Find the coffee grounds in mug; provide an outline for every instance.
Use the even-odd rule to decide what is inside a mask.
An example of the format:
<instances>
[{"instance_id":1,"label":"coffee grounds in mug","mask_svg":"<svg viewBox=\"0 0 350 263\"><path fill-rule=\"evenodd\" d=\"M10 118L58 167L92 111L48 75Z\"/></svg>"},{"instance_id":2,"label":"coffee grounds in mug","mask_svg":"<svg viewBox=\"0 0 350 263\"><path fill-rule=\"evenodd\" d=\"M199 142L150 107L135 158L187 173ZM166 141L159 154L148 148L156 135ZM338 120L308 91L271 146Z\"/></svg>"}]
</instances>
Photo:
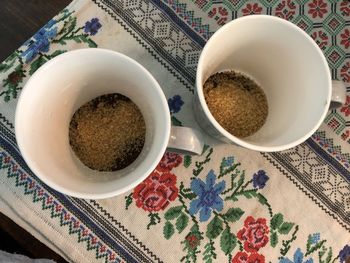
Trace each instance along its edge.
<instances>
[{"instance_id":1,"label":"coffee grounds in mug","mask_svg":"<svg viewBox=\"0 0 350 263\"><path fill-rule=\"evenodd\" d=\"M206 102L210 111L218 123L226 130L233 135L242 138L252 135L262 127L266 120L268 113L268 107L266 95L258 84L248 77L240 73L232 71L227 71L214 74L208 78L204 85L203 89Z\"/></svg>"},{"instance_id":2,"label":"coffee grounds in mug","mask_svg":"<svg viewBox=\"0 0 350 263\"><path fill-rule=\"evenodd\" d=\"M92 169L100 171L114 171L122 169L131 164L139 155L144 145L146 128L144 119L138 107L129 98L117 93L100 96L88 102L79 108L74 114L71 120L69 128L69 138L71 147L79 159L87 166Z\"/></svg>"}]
</instances>

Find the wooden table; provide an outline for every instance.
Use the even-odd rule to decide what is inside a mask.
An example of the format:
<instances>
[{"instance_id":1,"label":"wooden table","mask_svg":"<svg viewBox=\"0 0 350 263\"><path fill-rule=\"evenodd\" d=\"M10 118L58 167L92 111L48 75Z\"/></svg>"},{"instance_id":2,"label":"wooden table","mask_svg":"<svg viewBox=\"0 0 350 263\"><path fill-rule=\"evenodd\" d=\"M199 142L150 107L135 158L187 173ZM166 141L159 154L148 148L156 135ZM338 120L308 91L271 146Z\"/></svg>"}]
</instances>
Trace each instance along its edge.
<instances>
[{"instance_id":1,"label":"wooden table","mask_svg":"<svg viewBox=\"0 0 350 263\"><path fill-rule=\"evenodd\" d=\"M2 61L8 56L25 41L29 38L50 19L72 1L69 0L0 0L0 61ZM30 234L20 227L7 217L0 213L0 248L9 252L21 253L34 258L47 258L55 260L57 262L66 262L65 260L36 239Z\"/></svg>"}]
</instances>

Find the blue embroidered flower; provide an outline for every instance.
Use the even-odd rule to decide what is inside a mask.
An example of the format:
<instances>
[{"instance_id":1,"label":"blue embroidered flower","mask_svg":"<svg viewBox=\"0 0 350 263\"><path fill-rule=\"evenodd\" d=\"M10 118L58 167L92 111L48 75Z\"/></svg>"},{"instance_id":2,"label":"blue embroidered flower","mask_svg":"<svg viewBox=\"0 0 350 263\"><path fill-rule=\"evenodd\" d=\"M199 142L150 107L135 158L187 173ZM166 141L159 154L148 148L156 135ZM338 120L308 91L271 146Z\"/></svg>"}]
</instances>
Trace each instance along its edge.
<instances>
[{"instance_id":1,"label":"blue embroidered flower","mask_svg":"<svg viewBox=\"0 0 350 263\"><path fill-rule=\"evenodd\" d=\"M215 185L216 176L211 169L207 176L205 184L201 179L196 179L192 180L191 185L191 190L199 197L191 202L189 211L192 216L200 211L200 221L202 222L206 221L210 218L212 210L221 211L223 208L223 199L219 196L221 192L225 189L225 183L226 182L222 181Z\"/></svg>"},{"instance_id":2,"label":"blue embroidered flower","mask_svg":"<svg viewBox=\"0 0 350 263\"><path fill-rule=\"evenodd\" d=\"M50 42L49 40L54 38L57 34L57 27L52 27L56 24L56 20L50 20L47 24L36 33L32 38L27 41L26 41L24 45L28 48L20 55L25 58L25 62L27 63L33 60L39 53L40 52L48 52L49 50Z\"/></svg>"},{"instance_id":3,"label":"blue embroidered flower","mask_svg":"<svg viewBox=\"0 0 350 263\"><path fill-rule=\"evenodd\" d=\"M234 157L230 156L232 157L229 157L225 158L224 163L225 166L229 167L233 165L234 161Z\"/></svg>"},{"instance_id":4,"label":"blue embroidered flower","mask_svg":"<svg viewBox=\"0 0 350 263\"><path fill-rule=\"evenodd\" d=\"M317 244L320 239L320 233L314 233L314 234L310 236L311 245L312 244Z\"/></svg>"},{"instance_id":5,"label":"blue embroidered flower","mask_svg":"<svg viewBox=\"0 0 350 263\"><path fill-rule=\"evenodd\" d=\"M264 170L259 170L258 172L253 175L253 184L254 188L258 188L261 189L265 187L266 183L269 179L269 178Z\"/></svg>"},{"instance_id":6,"label":"blue embroidered flower","mask_svg":"<svg viewBox=\"0 0 350 263\"><path fill-rule=\"evenodd\" d=\"M313 259L311 258L304 261L304 254L302 253L300 248L298 248L295 252L293 257L293 261L287 258L283 258L278 262L281 263L313 263Z\"/></svg>"},{"instance_id":7,"label":"blue embroidered flower","mask_svg":"<svg viewBox=\"0 0 350 263\"><path fill-rule=\"evenodd\" d=\"M181 97L182 96L176 95L173 97L168 99L168 103L169 107L171 113L176 113L180 111L182 106L184 105L184 103Z\"/></svg>"},{"instance_id":8,"label":"blue embroidered flower","mask_svg":"<svg viewBox=\"0 0 350 263\"><path fill-rule=\"evenodd\" d=\"M102 26L98 18L94 18L89 21L86 22L84 28L84 32L90 34L90 35L94 35L97 34L97 33Z\"/></svg>"},{"instance_id":9,"label":"blue embroidered flower","mask_svg":"<svg viewBox=\"0 0 350 263\"><path fill-rule=\"evenodd\" d=\"M343 249L339 252L339 258L341 263L344 263L348 261L346 261L349 257L350 259L350 247L349 245L345 245Z\"/></svg>"}]
</instances>

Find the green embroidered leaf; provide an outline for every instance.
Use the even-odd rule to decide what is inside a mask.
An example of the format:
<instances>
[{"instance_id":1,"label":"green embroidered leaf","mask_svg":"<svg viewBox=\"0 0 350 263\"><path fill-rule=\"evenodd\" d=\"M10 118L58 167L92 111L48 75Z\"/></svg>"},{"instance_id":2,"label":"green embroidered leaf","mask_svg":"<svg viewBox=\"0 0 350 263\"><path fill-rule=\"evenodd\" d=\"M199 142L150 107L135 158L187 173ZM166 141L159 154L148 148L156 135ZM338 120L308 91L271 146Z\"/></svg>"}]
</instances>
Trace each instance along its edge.
<instances>
[{"instance_id":1,"label":"green embroidered leaf","mask_svg":"<svg viewBox=\"0 0 350 263\"><path fill-rule=\"evenodd\" d=\"M283 223L283 215L280 213L276 214L272 217L270 224L271 228L275 230L279 228L278 227Z\"/></svg>"},{"instance_id":2,"label":"green embroidered leaf","mask_svg":"<svg viewBox=\"0 0 350 263\"><path fill-rule=\"evenodd\" d=\"M66 25L66 22L65 24L64 31L62 32L66 33L69 33L73 31L76 26L76 19L77 21L76 17L71 17L73 16L69 17L69 18Z\"/></svg>"},{"instance_id":3,"label":"green embroidered leaf","mask_svg":"<svg viewBox=\"0 0 350 263\"><path fill-rule=\"evenodd\" d=\"M241 193L248 199L252 199L251 198L256 196L257 194L255 189L253 190L246 190Z\"/></svg>"},{"instance_id":4,"label":"green embroidered leaf","mask_svg":"<svg viewBox=\"0 0 350 263\"><path fill-rule=\"evenodd\" d=\"M168 221L166 221L164 226L163 231L164 236L166 239L170 239L171 237L174 233L175 232L173 224Z\"/></svg>"},{"instance_id":5,"label":"green embroidered leaf","mask_svg":"<svg viewBox=\"0 0 350 263\"><path fill-rule=\"evenodd\" d=\"M181 120L180 122L175 116L171 116L171 119L172 125L177 126L182 126Z\"/></svg>"},{"instance_id":6,"label":"green embroidered leaf","mask_svg":"<svg viewBox=\"0 0 350 263\"><path fill-rule=\"evenodd\" d=\"M226 255L230 254L235 247L237 243L237 240L235 235L231 233L229 228L227 227L223 232L220 239L220 245L222 250L225 254Z\"/></svg>"},{"instance_id":7,"label":"green embroidered leaf","mask_svg":"<svg viewBox=\"0 0 350 263\"><path fill-rule=\"evenodd\" d=\"M244 211L242 209L238 208L230 208L226 213L225 215L224 215L227 220L231 222L235 222L239 220L241 218L244 213Z\"/></svg>"},{"instance_id":8,"label":"green embroidered leaf","mask_svg":"<svg viewBox=\"0 0 350 263\"><path fill-rule=\"evenodd\" d=\"M207 227L206 236L210 239L214 239L219 236L223 229L223 223L221 219L216 216L215 216L208 225Z\"/></svg>"},{"instance_id":9,"label":"green embroidered leaf","mask_svg":"<svg viewBox=\"0 0 350 263\"><path fill-rule=\"evenodd\" d=\"M262 205L266 205L268 203L267 200L262 194L258 193L257 196L258 200Z\"/></svg>"},{"instance_id":10,"label":"green embroidered leaf","mask_svg":"<svg viewBox=\"0 0 350 263\"><path fill-rule=\"evenodd\" d=\"M322 248L318 253L319 259L319 263L325 263L322 259L322 258L326 252L328 250L324 247L322 247Z\"/></svg>"},{"instance_id":11,"label":"green embroidered leaf","mask_svg":"<svg viewBox=\"0 0 350 263\"><path fill-rule=\"evenodd\" d=\"M205 263L212 263L213 261L214 258L215 260L217 256L215 252L214 242L211 240L209 240L209 244L208 242L204 247L203 259Z\"/></svg>"},{"instance_id":12,"label":"green embroidered leaf","mask_svg":"<svg viewBox=\"0 0 350 263\"><path fill-rule=\"evenodd\" d=\"M180 193L183 197L191 200L195 198L196 197L196 193L195 195L190 188L185 188L182 182L180 184Z\"/></svg>"},{"instance_id":13,"label":"green embroidered leaf","mask_svg":"<svg viewBox=\"0 0 350 263\"><path fill-rule=\"evenodd\" d=\"M164 216L166 220L171 220L177 218L180 214L183 208L183 206L177 206L173 207L167 210Z\"/></svg>"},{"instance_id":14,"label":"green embroidered leaf","mask_svg":"<svg viewBox=\"0 0 350 263\"><path fill-rule=\"evenodd\" d=\"M85 38L84 40L86 40L83 42L86 42L90 48L96 48L97 46L97 45L94 41L89 38Z\"/></svg>"},{"instance_id":15,"label":"green embroidered leaf","mask_svg":"<svg viewBox=\"0 0 350 263\"><path fill-rule=\"evenodd\" d=\"M196 199L196 194L195 194L191 192L189 193L183 193L182 195L186 198L190 200L194 199L195 197Z\"/></svg>"},{"instance_id":16,"label":"green embroidered leaf","mask_svg":"<svg viewBox=\"0 0 350 263\"><path fill-rule=\"evenodd\" d=\"M185 168L187 168L191 165L192 161L192 157L190 155L186 155L184 156L184 160L183 164Z\"/></svg>"},{"instance_id":17,"label":"green embroidered leaf","mask_svg":"<svg viewBox=\"0 0 350 263\"><path fill-rule=\"evenodd\" d=\"M272 247L276 247L276 246L278 243L278 237L277 233L273 231L272 233L271 231L270 239L270 243Z\"/></svg>"},{"instance_id":18,"label":"green embroidered leaf","mask_svg":"<svg viewBox=\"0 0 350 263\"><path fill-rule=\"evenodd\" d=\"M31 63L29 73L31 75L41 66L48 61L47 59L42 56L39 56L36 60Z\"/></svg>"},{"instance_id":19,"label":"green embroidered leaf","mask_svg":"<svg viewBox=\"0 0 350 263\"><path fill-rule=\"evenodd\" d=\"M333 255L332 248L333 247L330 247L328 253L328 254L325 260L325 263L330 263L332 260Z\"/></svg>"},{"instance_id":20,"label":"green embroidered leaf","mask_svg":"<svg viewBox=\"0 0 350 263\"><path fill-rule=\"evenodd\" d=\"M151 226L160 223L161 220L158 214L156 213L149 213L148 216L150 219L150 220L147 226L147 229L150 229Z\"/></svg>"},{"instance_id":21,"label":"green embroidered leaf","mask_svg":"<svg viewBox=\"0 0 350 263\"><path fill-rule=\"evenodd\" d=\"M53 52L50 56L52 58L57 56L66 52L66 50L57 50Z\"/></svg>"},{"instance_id":22,"label":"green embroidered leaf","mask_svg":"<svg viewBox=\"0 0 350 263\"><path fill-rule=\"evenodd\" d=\"M280 250L281 256L285 256L287 254L291 247L292 242L294 242L297 238L297 233L299 229L299 227L300 226L296 225L292 234L292 235L289 240L283 240L282 242L282 246Z\"/></svg>"},{"instance_id":23,"label":"green embroidered leaf","mask_svg":"<svg viewBox=\"0 0 350 263\"><path fill-rule=\"evenodd\" d=\"M180 234L187 226L189 221L189 220L188 216L186 214L182 213L181 214L177 219L176 222L176 228Z\"/></svg>"},{"instance_id":24,"label":"green embroidered leaf","mask_svg":"<svg viewBox=\"0 0 350 263\"><path fill-rule=\"evenodd\" d=\"M0 64L0 72L4 72L11 68L11 67L14 63L13 61L11 64L7 64L3 63Z\"/></svg>"},{"instance_id":25,"label":"green embroidered leaf","mask_svg":"<svg viewBox=\"0 0 350 263\"><path fill-rule=\"evenodd\" d=\"M292 228L293 228L294 224L289 222L283 222L281 226L279 227L278 232L281 234L288 234Z\"/></svg>"},{"instance_id":26,"label":"green embroidered leaf","mask_svg":"<svg viewBox=\"0 0 350 263\"><path fill-rule=\"evenodd\" d=\"M128 209L128 207L132 204L133 200L132 197L132 193L127 196L125 196L125 201L126 199L125 207L127 211Z\"/></svg>"},{"instance_id":27,"label":"green embroidered leaf","mask_svg":"<svg viewBox=\"0 0 350 263\"><path fill-rule=\"evenodd\" d=\"M326 241L327 240L323 240L321 241L315 245L311 247L308 249L307 250L305 254L305 258L306 257L318 250L323 246Z\"/></svg>"}]
</instances>

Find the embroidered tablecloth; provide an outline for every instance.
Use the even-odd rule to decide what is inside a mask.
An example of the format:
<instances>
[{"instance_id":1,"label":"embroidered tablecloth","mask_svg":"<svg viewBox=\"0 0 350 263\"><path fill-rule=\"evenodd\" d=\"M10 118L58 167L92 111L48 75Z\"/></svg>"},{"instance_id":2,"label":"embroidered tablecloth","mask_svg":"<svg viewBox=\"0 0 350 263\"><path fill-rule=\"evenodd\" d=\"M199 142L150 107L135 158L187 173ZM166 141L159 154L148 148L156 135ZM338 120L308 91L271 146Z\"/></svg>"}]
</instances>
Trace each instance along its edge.
<instances>
[{"instance_id":1,"label":"embroidered tablecloth","mask_svg":"<svg viewBox=\"0 0 350 263\"><path fill-rule=\"evenodd\" d=\"M0 65L0 210L70 262L282 262L346 262L350 255L350 21L350 2L346 0L214 0L195 0L184 2L176 0L76 0L50 21ZM339 109L330 111L319 130L304 143L292 149L274 153L260 153L221 143L205 136L205 153L196 157L166 153L155 171L143 182L131 191L118 197L102 200L82 200L60 194L46 186L32 173L23 160L16 144L14 129L14 116L17 100L23 86L33 72L50 59L66 51L80 48L97 47L115 50L134 58L149 70L158 81L168 98L173 124L198 128L194 120L191 104L194 91L196 66L202 48L215 31L230 20L249 14L267 14L284 18L296 24L313 37L323 51L329 63L333 79L344 80L348 93L346 105Z\"/></svg>"}]
</instances>

